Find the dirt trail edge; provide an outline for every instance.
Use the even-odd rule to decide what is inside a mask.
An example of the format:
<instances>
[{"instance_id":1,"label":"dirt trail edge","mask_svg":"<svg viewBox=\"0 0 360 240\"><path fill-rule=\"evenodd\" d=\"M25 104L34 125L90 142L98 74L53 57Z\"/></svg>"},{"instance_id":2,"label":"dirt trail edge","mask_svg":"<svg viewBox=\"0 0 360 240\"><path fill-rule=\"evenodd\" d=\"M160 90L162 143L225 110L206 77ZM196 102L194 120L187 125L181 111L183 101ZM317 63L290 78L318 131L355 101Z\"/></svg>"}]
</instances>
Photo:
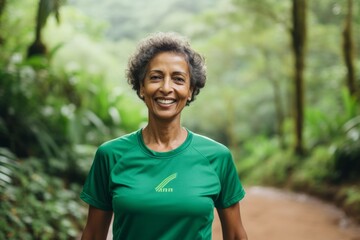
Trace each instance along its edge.
<instances>
[{"instance_id":1,"label":"dirt trail edge","mask_svg":"<svg viewBox=\"0 0 360 240\"><path fill-rule=\"evenodd\" d=\"M250 187L246 189L247 194L245 198L241 203L241 208L242 218L250 240L346 240L360 240L360 226L353 223L345 216L345 214L334 206L303 194L296 194L272 188L262 187ZM221 240L221 227L216 213L213 228L213 240Z\"/></svg>"}]
</instances>

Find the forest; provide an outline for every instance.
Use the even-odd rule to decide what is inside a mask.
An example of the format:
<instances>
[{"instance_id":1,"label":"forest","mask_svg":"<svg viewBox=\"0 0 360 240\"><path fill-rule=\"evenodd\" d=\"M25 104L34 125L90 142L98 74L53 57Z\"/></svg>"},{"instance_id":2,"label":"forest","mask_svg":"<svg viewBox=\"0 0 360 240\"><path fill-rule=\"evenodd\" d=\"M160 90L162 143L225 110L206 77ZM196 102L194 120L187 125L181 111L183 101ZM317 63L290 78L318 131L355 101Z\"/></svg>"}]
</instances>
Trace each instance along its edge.
<instances>
[{"instance_id":1,"label":"forest","mask_svg":"<svg viewBox=\"0 0 360 240\"><path fill-rule=\"evenodd\" d=\"M151 1L113 0L0 0L0 216L0 239L78 239L86 220L87 205L80 200L79 195L98 146L105 141L139 129L147 120L146 107L127 83L125 73L128 59L139 40L153 32L177 32L188 37L193 47L205 57L207 65L207 83L194 102L183 110L183 125L195 132L208 136L228 146L232 151L241 181L246 185L268 185L307 193L335 204L360 223L360 2L355 0L323 0L319 1L299 0L196 0L155 0Z\"/></svg>"}]
</instances>

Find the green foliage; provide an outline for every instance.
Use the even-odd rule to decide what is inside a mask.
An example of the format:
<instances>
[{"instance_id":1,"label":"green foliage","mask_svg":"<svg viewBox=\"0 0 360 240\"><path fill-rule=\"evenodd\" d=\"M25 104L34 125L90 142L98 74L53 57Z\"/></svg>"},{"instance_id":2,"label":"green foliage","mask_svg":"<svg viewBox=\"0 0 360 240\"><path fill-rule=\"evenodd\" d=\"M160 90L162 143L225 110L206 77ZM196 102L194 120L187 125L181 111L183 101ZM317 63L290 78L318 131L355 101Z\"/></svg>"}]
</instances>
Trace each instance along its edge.
<instances>
[{"instance_id":1,"label":"green foliage","mask_svg":"<svg viewBox=\"0 0 360 240\"><path fill-rule=\"evenodd\" d=\"M124 0L120 1L114 0L107 0L100 4L98 1L92 0L72 0L71 4L81 9L93 18L107 21L109 24L109 28L105 35L114 40L119 40L124 38L133 39L139 39L143 34L158 31L175 31L182 32L185 24L188 26L192 24L191 20L193 15L200 12L208 7L213 6L216 1L212 0L200 0L196 1L188 0L169 0L165 1L161 0L154 0L150 2L145 0L139 0L135 2L130 0Z\"/></svg>"},{"instance_id":2,"label":"green foliage","mask_svg":"<svg viewBox=\"0 0 360 240\"><path fill-rule=\"evenodd\" d=\"M308 139L307 143L307 147L311 149L315 147L318 144L322 144L327 143L331 141L331 137L337 133L339 125L330 118L329 119L329 114L325 113L321 110L308 107L305 112L306 126L305 133L306 139Z\"/></svg>"},{"instance_id":3,"label":"green foliage","mask_svg":"<svg viewBox=\"0 0 360 240\"><path fill-rule=\"evenodd\" d=\"M81 186L90 168L92 159L98 145L105 141L138 128L145 118L139 103L135 103L122 86L115 87L109 85L109 76L106 76L107 72L103 65L101 71L92 72L87 69L93 69L90 67L65 68L54 63L68 43L60 41L51 44L50 54L46 57L34 57L24 60L26 44L17 42L16 49L13 44L17 38L5 31L8 42L4 43L0 59L0 214L5 217L0 220L0 239L77 239L86 218L86 209L78 197L81 190ZM99 57L100 61L107 58L109 62L115 60L105 54L102 60L100 56L101 51L94 53L94 56ZM11 16L4 18L10 24Z\"/></svg>"},{"instance_id":4,"label":"green foliage","mask_svg":"<svg viewBox=\"0 0 360 240\"><path fill-rule=\"evenodd\" d=\"M345 181L359 179L360 165L360 115L353 118L344 124L343 131L344 129L345 139L337 144L337 148L334 155L335 159L335 171L337 172L337 176L335 179L338 181Z\"/></svg>"},{"instance_id":5,"label":"green foliage","mask_svg":"<svg viewBox=\"0 0 360 240\"><path fill-rule=\"evenodd\" d=\"M249 184L256 184L275 185L280 186L285 184L297 161L289 150L279 150L279 142L275 139L270 140L264 137L258 137L246 143L237 163L240 176L245 179L245 182Z\"/></svg>"},{"instance_id":6,"label":"green foliage","mask_svg":"<svg viewBox=\"0 0 360 240\"><path fill-rule=\"evenodd\" d=\"M345 186L337 195L337 201L341 203L344 207L345 211L355 217L357 221L360 221L360 190L359 186Z\"/></svg>"},{"instance_id":7,"label":"green foliage","mask_svg":"<svg viewBox=\"0 0 360 240\"><path fill-rule=\"evenodd\" d=\"M0 214L3 216L0 221L0 238L3 239L66 239L77 239L78 233L78 229L83 223L86 213L86 209L79 203L78 194L81 188L76 184L67 185L65 180L48 174L40 159L31 158L18 163L16 168L12 172L12 177L13 183L7 183L6 186L0 187L0 199L1 203L0 210Z\"/></svg>"},{"instance_id":8,"label":"green foliage","mask_svg":"<svg viewBox=\"0 0 360 240\"><path fill-rule=\"evenodd\" d=\"M336 176L333 156L333 152L332 148L323 146L315 148L312 152L311 155L304 159L302 163L298 165L292 177L292 181L295 186L302 186L308 188L313 188L326 182L331 182Z\"/></svg>"},{"instance_id":9,"label":"green foliage","mask_svg":"<svg viewBox=\"0 0 360 240\"><path fill-rule=\"evenodd\" d=\"M77 137L82 138L86 130L73 132L69 129L74 121L72 107L79 103L75 101L78 96L73 98L70 92L78 89L72 88L53 75L45 59L37 58L25 63L10 65L8 70L4 69L0 70L0 83L2 87L0 91L0 144L25 159L20 162L11 152L3 148L1 149L0 160L1 215L6 216L2 221L0 230L2 239L75 239L85 215L84 209L79 205L78 194L81 188L73 182L83 182L88 170L95 147L89 150L76 144L74 135L78 133ZM94 129L98 127L94 124L87 128ZM91 118L85 115L83 119ZM31 155L37 157L28 159Z\"/></svg>"},{"instance_id":10,"label":"green foliage","mask_svg":"<svg viewBox=\"0 0 360 240\"><path fill-rule=\"evenodd\" d=\"M124 72L127 59L139 39L155 31L176 31L187 35L196 49L206 57L208 72L207 86L190 106L184 110L183 123L190 129L221 141L233 149L240 175L246 183L268 184L308 188L314 193L327 191L328 184L341 184L359 180L359 104L342 88L346 74L341 55L341 28L345 12L345 4L340 1L326 0L309 3L309 37L306 70L306 115L304 136L309 155L299 160L280 143L282 139L288 148L294 143L291 95L292 61L289 52L290 1L268 0L260 2L248 0L196 1L120 1L71 0L59 10L59 5L48 5L45 13L61 13L61 25L56 24L56 16L48 15L43 31L43 40L50 49L48 58L34 57L23 61L27 47L33 38L37 1L14 1L8 1L0 22L0 163L1 216L6 216L0 220L0 239L71 239L80 230L84 220L84 210L78 203L77 195L80 190L77 183L82 183L89 169L96 147L102 142L139 128L146 120L146 108L125 83ZM349 187L342 192L343 203L352 208L358 203L358 188ZM355 35L359 34L360 14L354 17ZM59 4L60 0L40 1L44 4ZM360 45L360 38L355 38L356 45ZM279 108L284 116L279 116Z\"/></svg>"},{"instance_id":11,"label":"green foliage","mask_svg":"<svg viewBox=\"0 0 360 240\"><path fill-rule=\"evenodd\" d=\"M359 110L359 108L357 100L354 96L351 96L350 91L349 93L348 89L343 88L341 94L342 92L342 100L344 111L344 113L343 118L346 120L350 119L354 117L358 114Z\"/></svg>"},{"instance_id":12,"label":"green foliage","mask_svg":"<svg viewBox=\"0 0 360 240\"><path fill-rule=\"evenodd\" d=\"M321 145L326 146L331 145L334 150L332 151L331 155L323 153L324 162L325 161L331 162L332 167L330 168L323 166L324 175L327 171L329 174L333 173L331 179L337 182L345 181L351 179L357 178L360 170L360 117L356 115L360 113L358 104L355 98L350 95L348 89L342 89L341 101L342 105L341 115L329 111L326 113L317 109L307 108L306 117L306 139L308 139L308 147L313 150L311 154L317 154L319 149L315 147ZM311 175L309 180L311 183L313 175L319 177L319 182L327 180L322 178L323 174L317 173L311 174L311 167L303 172ZM317 164L318 158L312 159L313 164Z\"/></svg>"},{"instance_id":13,"label":"green foliage","mask_svg":"<svg viewBox=\"0 0 360 240\"><path fill-rule=\"evenodd\" d=\"M17 170L18 166L17 164L15 155L7 149L5 148L0 148L0 189L2 189L13 183L13 179L14 171Z\"/></svg>"},{"instance_id":14,"label":"green foliage","mask_svg":"<svg viewBox=\"0 0 360 240\"><path fill-rule=\"evenodd\" d=\"M131 119L127 119L129 127L122 127L122 115L128 112L128 105L122 109L122 105L130 103L125 95L115 89L111 90L103 80L101 76L90 76L81 72L56 76L45 58L32 58L28 61L11 65L10 70L0 70L1 79L0 102L1 142L21 156L35 155L48 158L72 159L63 148L71 149L72 144L84 143L97 145L111 137L115 137L123 134L125 130L131 130L143 120L143 116L134 114ZM133 112L138 108L132 108Z\"/></svg>"},{"instance_id":15,"label":"green foliage","mask_svg":"<svg viewBox=\"0 0 360 240\"><path fill-rule=\"evenodd\" d=\"M53 156L57 157L61 156L62 152L59 148L57 142L62 142L67 143L66 140L59 135L50 135L50 129L60 132L64 131L63 126L67 119L59 113L61 112L51 112L53 115L51 119L47 112L47 106L51 106L54 108L61 108L62 104L68 102L48 94L53 91L56 96L57 87L53 81L48 81L51 77L50 72L43 69L38 71L35 69L44 66L43 59L32 59L31 65L15 65L11 66L13 69L9 71L0 70L1 80L1 85L5 89L0 93L1 97L0 103L1 109L0 119L3 124L1 135L1 140L2 144L22 156L28 156L32 154L49 157Z\"/></svg>"},{"instance_id":16,"label":"green foliage","mask_svg":"<svg viewBox=\"0 0 360 240\"><path fill-rule=\"evenodd\" d=\"M248 171L250 174L244 176L248 182L254 184L254 183L259 184L265 185L282 186L286 185L287 180L289 176L297 162L293 155L292 155L291 151L278 151L272 155L267 159L262 161L258 161L255 167L255 164L252 169Z\"/></svg>"}]
</instances>

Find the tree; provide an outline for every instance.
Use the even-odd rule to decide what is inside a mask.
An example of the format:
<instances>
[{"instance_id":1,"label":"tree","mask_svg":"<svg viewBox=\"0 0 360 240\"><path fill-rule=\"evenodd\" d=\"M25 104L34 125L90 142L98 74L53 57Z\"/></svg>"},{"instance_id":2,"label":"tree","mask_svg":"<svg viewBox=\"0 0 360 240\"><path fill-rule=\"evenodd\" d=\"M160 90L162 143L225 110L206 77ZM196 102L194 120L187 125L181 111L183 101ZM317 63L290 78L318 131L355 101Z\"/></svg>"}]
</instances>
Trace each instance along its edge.
<instances>
[{"instance_id":1,"label":"tree","mask_svg":"<svg viewBox=\"0 0 360 240\"><path fill-rule=\"evenodd\" d=\"M27 56L29 57L37 55L45 55L47 51L46 45L43 42L41 35L43 27L45 26L48 16L53 13L55 15L56 19L59 23L60 19L59 14L60 5L61 7L63 0L39 0L39 2L36 20L35 33L35 38L34 42L30 45L28 49Z\"/></svg>"},{"instance_id":2,"label":"tree","mask_svg":"<svg viewBox=\"0 0 360 240\"><path fill-rule=\"evenodd\" d=\"M1 17L4 11L6 4L6 0L0 0L0 26L1 24ZM1 33L0 36L0 46L3 44L4 40L3 36L2 35Z\"/></svg>"},{"instance_id":3,"label":"tree","mask_svg":"<svg viewBox=\"0 0 360 240\"><path fill-rule=\"evenodd\" d=\"M303 138L304 112L304 70L305 56L306 34L306 0L292 0L292 20L293 26L291 31L293 51L294 57L294 110L295 132L295 153L299 155L304 155Z\"/></svg>"},{"instance_id":4,"label":"tree","mask_svg":"<svg viewBox=\"0 0 360 240\"><path fill-rule=\"evenodd\" d=\"M4 9L6 4L6 0L0 0L0 17Z\"/></svg>"},{"instance_id":5,"label":"tree","mask_svg":"<svg viewBox=\"0 0 360 240\"><path fill-rule=\"evenodd\" d=\"M357 88L356 90L355 77L354 55L355 51L354 50L355 48L353 38L352 22L353 2L352 0L348 0L347 2L348 6L348 9L343 30L343 54L347 71L347 76L346 81L347 87L351 95L353 96L356 94Z\"/></svg>"}]
</instances>

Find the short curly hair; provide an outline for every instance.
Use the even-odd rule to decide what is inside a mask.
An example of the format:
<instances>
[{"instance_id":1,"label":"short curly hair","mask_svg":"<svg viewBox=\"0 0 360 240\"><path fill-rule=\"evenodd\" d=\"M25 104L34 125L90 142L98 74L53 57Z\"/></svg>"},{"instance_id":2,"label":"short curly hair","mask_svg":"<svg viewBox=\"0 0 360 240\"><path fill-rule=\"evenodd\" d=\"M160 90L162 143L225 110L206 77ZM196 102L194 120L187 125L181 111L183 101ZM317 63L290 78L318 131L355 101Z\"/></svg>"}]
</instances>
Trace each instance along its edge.
<instances>
[{"instance_id":1,"label":"short curly hair","mask_svg":"<svg viewBox=\"0 0 360 240\"><path fill-rule=\"evenodd\" d=\"M195 100L195 96L199 94L201 88L205 87L206 77L206 66L204 57L192 49L186 38L176 33L172 32L164 33L160 32L151 35L140 42L134 54L130 58L128 62L128 67L126 73L128 82L136 92L138 96L142 99L140 95L140 88L144 80L149 62L158 54L164 52L172 52L182 54L187 62L189 67L190 77L190 86L192 90L192 98L187 102L187 106L191 102Z\"/></svg>"}]
</instances>

